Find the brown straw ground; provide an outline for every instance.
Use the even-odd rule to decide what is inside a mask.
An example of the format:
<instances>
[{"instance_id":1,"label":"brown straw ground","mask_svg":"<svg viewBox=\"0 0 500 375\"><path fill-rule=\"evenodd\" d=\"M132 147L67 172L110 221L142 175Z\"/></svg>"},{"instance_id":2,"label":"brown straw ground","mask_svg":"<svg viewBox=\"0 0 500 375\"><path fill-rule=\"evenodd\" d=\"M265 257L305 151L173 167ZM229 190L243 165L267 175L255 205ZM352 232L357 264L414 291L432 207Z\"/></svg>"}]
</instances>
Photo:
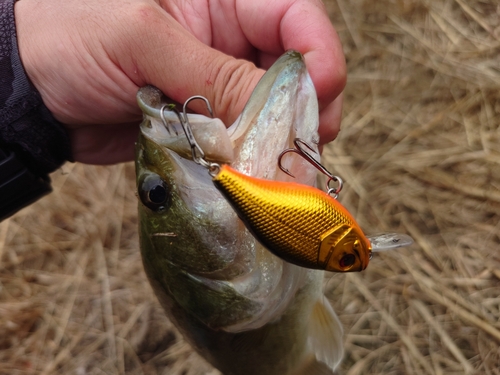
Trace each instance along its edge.
<instances>
[{"instance_id":1,"label":"brown straw ground","mask_svg":"<svg viewBox=\"0 0 500 375\"><path fill-rule=\"evenodd\" d=\"M416 242L409 248L375 254L367 270L361 273L327 275L324 289L345 327L346 356L339 373L350 375L365 374L500 374L500 6L497 0L350 0L332 0L326 4L343 43L348 63L349 78L345 93L343 129L338 139L323 152L327 166L346 181L340 199L350 209L367 233L395 231L411 234ZM53 175L55 193L0 224L0 375L35 374L167 374L171 375L220 374L193 353L162 312L144 276L138 249L136 203L132 164L98 167L68 164Z\"/></svg>"}]
</instances>

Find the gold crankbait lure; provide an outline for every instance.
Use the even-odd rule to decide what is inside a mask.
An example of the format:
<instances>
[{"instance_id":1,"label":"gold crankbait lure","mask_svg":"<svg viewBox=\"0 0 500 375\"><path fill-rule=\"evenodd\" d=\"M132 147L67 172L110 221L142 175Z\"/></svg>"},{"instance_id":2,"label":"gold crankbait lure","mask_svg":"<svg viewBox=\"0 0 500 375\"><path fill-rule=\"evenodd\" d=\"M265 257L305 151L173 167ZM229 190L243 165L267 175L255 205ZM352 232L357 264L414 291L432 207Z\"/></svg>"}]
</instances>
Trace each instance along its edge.
<instances>
[{"instance_id":1,"label":"gold crankbait lure","mask_svg":"<svg viewBox=\"0 0 500 375\"><path fill-rule=\"evenodd\" d=\"M409 245L414 241L408 236L400 234L385 234L373 237L366 237L352 216L336 199L342 187L342 180L328 171L307 152L302 146L312 149L300 139L294 139L295 148L284 150L277 161L281 170L293 177L281 164L282 157L289 152L297 153L328 177L327 192L305 185L289 182L274 181L256 178L242 174L227 165L221 165L206 161L204 153L194 138L187 118L186 107L191 100L200 99L205 101L210 112L211 108L207 98L195 96L186 101L182 113L173 108L168 108L177 114L192 150L193 161L205 167L213 178L213 183L221 192L253 235L270 251L282 259L303 267L338 272L361 271L366 268L371 258L372 252ZM329 188L330 181L338 182L338 188ZM161 113L163 119L163 112L168 106L162 106Z\"/></svg>"},{"instance_id":2,"label":"gold crankbait lure","mask_svg":"<svg viewBox=\"0 0 500 375\"><path fill-rule=\"evenodd\" d=\"M213 180L214 184L223 194L256 238L268 249L286 261L305 267L340 272L364 270L368 265L371 255L371 247L370 243L348 211L333 198L320 190L312 187L295 183L265 180L251 177L238 172L224 164Z\"/></svg>"}]
</instances>

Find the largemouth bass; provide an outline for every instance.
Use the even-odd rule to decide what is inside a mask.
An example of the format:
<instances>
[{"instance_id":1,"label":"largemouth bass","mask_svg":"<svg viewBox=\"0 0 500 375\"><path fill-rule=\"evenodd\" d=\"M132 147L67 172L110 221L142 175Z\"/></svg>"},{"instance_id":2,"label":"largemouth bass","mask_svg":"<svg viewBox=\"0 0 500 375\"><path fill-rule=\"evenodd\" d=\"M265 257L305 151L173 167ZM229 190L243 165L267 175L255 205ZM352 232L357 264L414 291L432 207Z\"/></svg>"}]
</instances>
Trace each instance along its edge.
<instances>
[{"instance_id":1,"label":"largemouth bass","mask_svg":"<svg viewBox=\"0 0 500 375\"><path fill-rule=\"evenodd\" d=\"M332 374L342 358L342 325L322 292L323 271L306 269L284 261L265 249L245 227L227 201L215 187L206 169L193 161L190 146L174 112L166 109L160 91L148 86L138 93L138 102L145 115L136 149L137 189L138 187L141 250L145 271L162 306L190 344L210 363L225 375L271 375ZM294 139L299 138L317 150L318 106L315 91L301 55L296 52L287 52L271 67L258 84L239 119L228 130L220 120L188 114L193 133L208 159L223 164L230 164L233 169L247 175L267 180L296 181L308 185L315 185L316 170L299 157L288 156L284 162L295 179L278 169L277 159L282 151L292 146Z\"/></svg>"}]
</instances>

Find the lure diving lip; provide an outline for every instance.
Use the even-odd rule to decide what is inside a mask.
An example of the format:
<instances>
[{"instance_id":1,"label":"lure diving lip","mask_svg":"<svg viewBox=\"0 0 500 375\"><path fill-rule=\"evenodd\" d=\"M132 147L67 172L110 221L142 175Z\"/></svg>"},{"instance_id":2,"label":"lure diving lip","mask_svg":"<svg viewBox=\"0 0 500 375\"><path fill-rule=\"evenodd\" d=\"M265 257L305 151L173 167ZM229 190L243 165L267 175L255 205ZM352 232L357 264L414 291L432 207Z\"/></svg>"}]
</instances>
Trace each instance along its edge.
<instances>
[{"instance_id":1,"label":"lure diving lip","mask_svg":"<svg viewBox=\"0 0 500 375\"><path fill-rule=\"evenodd\" d=\"M372 235L367 237L371 244L373 252L380 252L394 249L411 245L414 241L409 235L397 233L382 233L384 234Z\"/></svg>"},{"instance_id":2,"label":"lure diving lip","mask_svg":"<svg viewBox=\"0 0 500 375\"><path fill-rule=\"evenodd\" d=\"M362 271L367 267L373 252L410 245L413 241L410 236L393 233L367 237L363 232L353 217L336 199L342 187L342 181L338 176L334 176L301 146L312 148L300 139L295 139L294 143L296 148L284 150L278 160L279 167L286 173L292 176L281 164L282 157L289 152L297 153L328 177L326 192L313 187L290 182L272 181L248 176L237 171L225 164L221 165L206 160L204 152L197 142L191 130L186 111L186 107L191 100L198 99L204 100L211 114L212 110L207 99L200 96L194 96L185 101L182 112L166 105L160 109L165 128L167 125L163 117L164 110L171 110L176 113L191 148L193 161L207 169L214 183L256 239L277 256L289 262L303 267L338 272ZM333 188L328 185L332 181L336 181L339 187Z\"/></svg>"}]
</instances>

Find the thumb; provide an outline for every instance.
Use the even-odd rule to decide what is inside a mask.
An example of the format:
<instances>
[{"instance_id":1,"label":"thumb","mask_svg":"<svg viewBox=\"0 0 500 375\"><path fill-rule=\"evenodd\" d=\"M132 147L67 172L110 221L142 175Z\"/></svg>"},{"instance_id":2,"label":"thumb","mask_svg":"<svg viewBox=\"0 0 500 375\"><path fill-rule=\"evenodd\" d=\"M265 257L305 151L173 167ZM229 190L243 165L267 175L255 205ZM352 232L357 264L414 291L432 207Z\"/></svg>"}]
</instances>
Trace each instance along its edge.
<instances>
[{"instance_id":1,"label":"thumb","mask_svg":"<svg viewBox=\"0 0 500 375\"><path fill-rule=\"evenodd\" d=\"M198 40L181 26L168 13L149 8L144 12L140 13L145 29L141 35L141 53L135 54L138 79L138 85L151 84L159 88L170 98L180 103L184 103L190 96L201 95L209 99L214 111L214 116L218 117L228 126L232 124L241 113L254 88L264 73L263 69L258 69L254 64L248 61L234 58L207 46ZM206 113L205 105L195 100L191 105L194 111L201 113ZM144 39L144 34L148 35L148 39Z\"/></svg>"}]
</instances>

